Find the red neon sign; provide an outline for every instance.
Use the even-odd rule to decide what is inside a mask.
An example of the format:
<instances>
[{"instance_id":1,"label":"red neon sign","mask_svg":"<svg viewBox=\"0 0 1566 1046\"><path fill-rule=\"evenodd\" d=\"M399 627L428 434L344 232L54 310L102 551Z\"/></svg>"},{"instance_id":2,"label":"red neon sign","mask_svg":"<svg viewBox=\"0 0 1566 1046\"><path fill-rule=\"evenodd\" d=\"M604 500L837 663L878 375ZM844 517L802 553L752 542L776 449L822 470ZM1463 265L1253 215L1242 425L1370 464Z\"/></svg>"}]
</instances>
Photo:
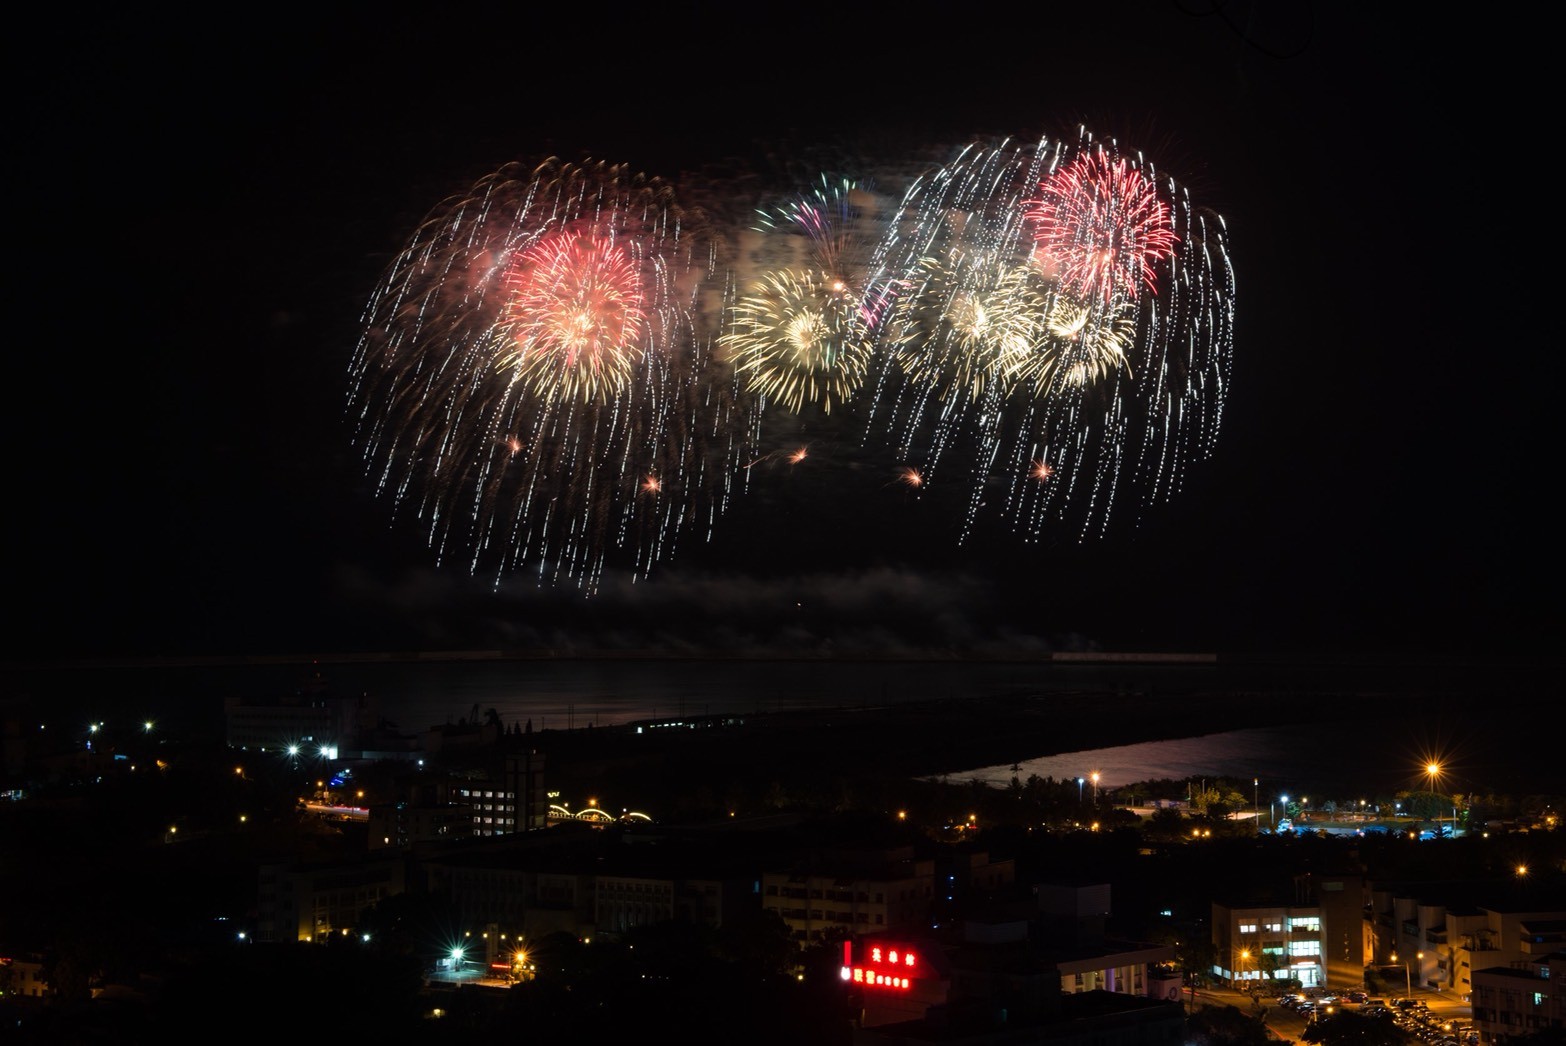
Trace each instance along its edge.
<instances>
[{"instance_id":1,"label":"red neon sign","mask_svg":"<svg viewBox=\"0 0 1566 1046\"><path fill-rule=\"evenodd\" d=\"M921 965L914 950L898 945L875 945L870 947L867 964L853 963L851 942L844 942L844 962L839 974L842 980L861 986L897 990L909 990L917 976L915 972Z\"/></svg>"}]
</instances>

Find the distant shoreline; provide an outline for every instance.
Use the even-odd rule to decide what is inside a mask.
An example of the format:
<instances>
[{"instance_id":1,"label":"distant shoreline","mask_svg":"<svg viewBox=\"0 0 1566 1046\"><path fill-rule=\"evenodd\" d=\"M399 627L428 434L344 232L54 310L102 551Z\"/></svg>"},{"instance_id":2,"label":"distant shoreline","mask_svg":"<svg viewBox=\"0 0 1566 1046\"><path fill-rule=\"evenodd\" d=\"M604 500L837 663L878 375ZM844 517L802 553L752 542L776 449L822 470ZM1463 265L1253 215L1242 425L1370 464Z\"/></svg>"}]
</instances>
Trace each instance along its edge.
<instances>
[{"instance_id":1,"label":"distant shoreline","mask_svg":"<svg viewBox=\"0 0 1566 1046\"><path fill-rule=\"evenodd\" d=\"M786 655L768 651L699 653L646 650L543 650L392 651L262 655L182 655L23 662L7 662L4 670L174 668L213 668L325 664L446 663L563 661L670 662L780 662L874 664L882 663L1081 664L1215 665L1221 662L1218 653L1056 651L1000 657L973 657L954 652L916 656L904 653L882 655L864 654L837 656Z\"/></svg>"},{"instance_id":2,"label":"distant shoreline","mask_svg":"<svg viewBox=\"0 0 1566 1046\"><path fill-rule=\"evenodd\" d=\"M1534 671L1566 669L1566 659L1558 655L1525 656L1469 650L1449 651L1162 651L1092 650L1018 651L1002 655L955 650L927 651L804 653L768 649L700 652L687 650L567 648L294 652L274 654L186 654L68 658L10 659L0 663L0 672L258 667L371 664L443 664L559 662L736 663L759 662L830 664L930 664L1111 666L1340 669L1443 668Z\"/></svg>"}]
</instances>

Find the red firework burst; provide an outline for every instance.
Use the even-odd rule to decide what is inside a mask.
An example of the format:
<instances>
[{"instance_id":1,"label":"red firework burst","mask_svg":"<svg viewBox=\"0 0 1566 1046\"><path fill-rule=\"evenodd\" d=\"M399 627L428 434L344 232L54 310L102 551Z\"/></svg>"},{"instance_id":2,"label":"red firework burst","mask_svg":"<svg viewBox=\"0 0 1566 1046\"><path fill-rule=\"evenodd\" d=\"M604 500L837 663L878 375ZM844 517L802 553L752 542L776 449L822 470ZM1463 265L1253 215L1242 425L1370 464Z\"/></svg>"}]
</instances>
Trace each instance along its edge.
<instances>
[{"instance_id":1,"label":"red firework burst","mask_svg":"<svg viewBox=\"0 0 1566 1046\"><path fill-rule=\"evenodd\" d=\"M540 393L591 398L618 391L629 380L632 367L643 349L645 317L638 266L623 247L589 233L561 232L541 238L521 253L505 276L508 290L507 321L500 326L513 341L507 363Z\"/></svg>"},{"instance_id":2,"label":"red firework burst","mask_svg":"<svg viewBox=\"0 0 1566 1046\"><path fill-rule=\"evenodd\" d=\"M1167 204L1158 195L1156 186L1125 158L1112 159L1100 148L1055 171L1041 183L1041 198L1030 202L1027 216L1034 223L1035 261L1046 271L1056 274L1067 289L1081 298L1101 297L1107 304L1119 291L1134 299L1144 284L1150 293L1156 293L1155 263L1171 255L1178 240Z\"/></svg>"}]
</instances>

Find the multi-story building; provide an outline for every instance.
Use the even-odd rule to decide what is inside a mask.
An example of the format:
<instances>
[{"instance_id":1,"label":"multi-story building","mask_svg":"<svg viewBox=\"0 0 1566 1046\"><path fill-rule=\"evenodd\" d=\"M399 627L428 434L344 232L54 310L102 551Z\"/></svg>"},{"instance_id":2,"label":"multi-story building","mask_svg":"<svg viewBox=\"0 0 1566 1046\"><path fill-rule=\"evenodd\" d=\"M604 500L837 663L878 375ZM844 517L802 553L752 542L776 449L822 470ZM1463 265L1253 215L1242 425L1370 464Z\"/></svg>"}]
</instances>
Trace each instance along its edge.
<instances>
[{"instance_id":1,"label":"multi-story building","mask_svg":"<svg viewBox=\"0 0 1566 1046\"><path fill-rule=\"evenodd\" d=\"M1552 1031L1558 1036L1566 1029L1566 951L1555 951L1504 966L1474 970L1472 1004L1474 1026L1485 1046L1504 1046L1521 1038Z\"/></svg>"},{"instance_id":2,"label":"multi-story building","mask_svg":"<svg viewBox=\"0 0 1566 1046\"><path fill-rule=\"evenodd\" d=\"M761 876L762 907L779 914L800 946L861 935L916 928L927 918L934 897L935 861L929 858L915 858L912 846L889 849L875 854L825 853L789 868L766 871Z\"/></svg>"},{"instance_id":3,"label":"multi-story building","mask_svg":"<svg viewBox=\"0 0 1566 1046\"><path fill-rule=\"evenodd\" d=\"M405 849L417 843L466 837L472 832L472 814L467 808L450 805L427 805L401 800L393 803L373 805L368 810L368 845L370 850L387 849Z\"/></svg>"},{"instance_id":4,"label":"multi-story building","mask_svg":"<svg viewBox=\"0 0 1566 1046\"><path fill-rule=\"evenodd\" d=\"M1314 904L1291 905L1287 904L1230 906L1216 900L1212 905L1212 939L1218 959L1210 972L1215 976L1236 983L1297 980L1304 988L1328 984L1324 944L1326 925L1320 907Z\"/></svg>"},{"instance_id":5,"label":"multi-story building","mask_svg":"<svg viewBox=\"0 0 1566 1046\"><path fill-rule=\"evenodd\" d=\"M405 892L408 876L406 860L400 856L376 858L368 857L355 863L324 866L263 865L259 877L257 940L264 942L317 941L326 935L349 932L358 925L364 912L385 898Z\"/></svg>"},{"instance_id":6,"label":"multi-story building","mask_svg":"<svg viewBox=\"0 0 1566 1046\"><path fill-rule=\"evenodd\" d=\"M1377 884L1372 887L1368 924L1373 961L1380 966L1402 968L1406 985L1453 992L1461 1001L1472 1001L1472 971L1516 964L1566 947L1566 908L1509 880Z\"/></svg>"},{"instance_id":7,"label":"multi-story building","mask_svg":"<svg viewBox=\"0 0 1566 1046\"><path fill-rule=\"evenodd\" d=\"M44 975L44 955L37 953L0 956L0 996L30 998L41 998L50 996L50 986Z\"/></svg>"},{"instance_id":8,"label":"multi-story building","mask_svg":"<svg viewBox=\"0 0 1566 1046\"><path fill-rule=\"evenodd\" d=\"M545 755L531 744L530 735L497 733L495 742L473 754L458 767L406 774L395 783L396 797L392 802L371 806L368 833L369 848L403 848L420 842L447 841L458 838L505 836L547 827L549 802L544 780Z\"/></svg>"},{"instance_id":9,"label":"multi-story building","mask_svg":"<svg viewBox=\"0 0 1566 1046\"><path fill-rule=\"evenodd\" d=\"M346 721L349 705L320 696L299 696L259 703L232 696L225 701L226 742L229 747L250 751L288 753L307 759L322 757L336 758L335 753L343 738L349 736Z\"/></svg>"},{"instance_id":10,"label":"multi-story building","mask_svg":"<svg viewBox=\"0 0 1566 1046\"><path fill-rule=\"evenodd\" d=\"M1105 931L1111 913L1108 883L1042 883L1027 889L978 900L938 934L894 933L861 936L844 945L842 980L861 1002L859 1042L931 1041L987 1043L1059 1040L1092 1029L1083 1042L1179 1043L1178 983L1154 980L1154 970L1174 960L1174 947L1113 939Z\"/></svg>"},{"instance_id":11,"label":"multi-story building","mask_svg":"<svg viewBox=\"0 0 1566 1046\"><path fill-rule=\"evenodd\" d=\"M583 937L619 934L660 922L679 921L719 929L744 908L758 908L759 881L743 858L685 837L671 846L649 841L627 846L627 836L609 835L584 823L563 823L547 831L485 841L475 840L444 848L423 860L429 887L449 895L463 926L492 925L533 940L557 931Z\"/></svg>"},{"instance_id":12,"label":"multi-story building","mask_svg":"<svg viewBox=\"0 0 1566 1046\"><path fill-rule=\"evenodd\" d=\"M1367 955L1365 933L1365 883L1356 872L1296 874L1288 885L1254 889L1245 897L1213 901L1211 939L1217 953L1211 974L1234 983L1299 982L1303 987L1359 985L1363 980Z\"/></svg>"}]
</instances>

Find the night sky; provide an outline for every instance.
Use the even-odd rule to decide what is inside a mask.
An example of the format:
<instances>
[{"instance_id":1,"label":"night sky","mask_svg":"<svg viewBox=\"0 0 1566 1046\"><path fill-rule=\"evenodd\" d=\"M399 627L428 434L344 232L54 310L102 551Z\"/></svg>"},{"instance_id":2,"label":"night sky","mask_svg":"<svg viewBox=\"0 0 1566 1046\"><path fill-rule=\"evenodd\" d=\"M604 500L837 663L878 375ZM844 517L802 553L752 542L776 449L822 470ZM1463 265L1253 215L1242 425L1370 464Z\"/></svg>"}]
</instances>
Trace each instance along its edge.
<instances>
[{"instance_id":1,"label":"night sky","mask_svg":"<svg viewBox=\"0 0 1566 1046\"><path fill-rule=\"evenodd\" d=\"M955 4L941 12L681 5L637 9L464 5L389 16L377 6L349 5L328 18L271 7L204 18L127 9L93 17L53 10L13 64L12 206L23 236L12 263L8 660L482 649L896 656L916 652L1010 658L1063 649L1558 657L1561 628L1555 466L1559 336L1552 321L1553 180L1530 109L1536 30L1471 9L1451 23L1346 4L1151 1L1080 5ZM1031 543L999 533L959 546L950 518L848 470L801 474L736 502L714 530L636 584L609 576L594 596L439 567L419 536L372 495L343 423L348 368L366 302L384 267L430 208L508 161L606 159L672 181L734 160L949 148L980 136L1063 135L1080 123L1142 151L1227 221L1237 289L1232 383L1214 456L1188 469L1181 494L1133 528L1083 542L1067 532Z\"/></svg>"}]
</instances>

